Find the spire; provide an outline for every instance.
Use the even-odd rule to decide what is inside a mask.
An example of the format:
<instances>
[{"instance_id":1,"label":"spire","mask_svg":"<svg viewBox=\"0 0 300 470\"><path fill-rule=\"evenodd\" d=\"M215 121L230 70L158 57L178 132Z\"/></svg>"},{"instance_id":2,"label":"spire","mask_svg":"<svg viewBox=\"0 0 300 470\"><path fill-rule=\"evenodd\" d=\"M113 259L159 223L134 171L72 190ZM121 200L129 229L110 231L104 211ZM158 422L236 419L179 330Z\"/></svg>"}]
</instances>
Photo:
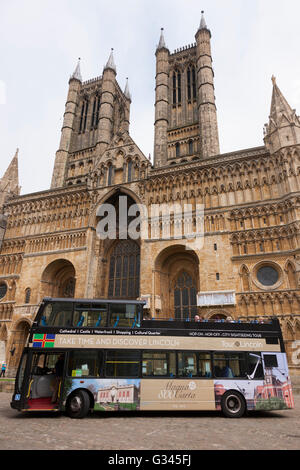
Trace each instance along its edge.
<instances>
[{"instance_id":1,"label":"spire","mask_svg":"<svg viewBox=\"0 0 300 470\"><path fill-rule=\"evenodd\" d=\"M17 149L15 154L12 160L3 176L0 180L0 206L2 206L6 199L10 197L19 195L20 193L19 179L18 168L18 157L19 149Z\"/></svg>"},{"instance_id":2,"label":"spire","mask_svg":"<svg viewBox=\"0 0 300 470\"><path fill-rule=\"evenodd\" d=\"M125 87L124 94L126 97L127 98L131 101L132 97L131 98L131 94L129 90L128 77L126 79L126 83Z\"/></svg>"},{"instance_id":3,"label":"spire","mask_svg":"<svg viewBox=\"0 0 300 470\"><path fill-rule=\"evenodd\" d=\"M296 110L292 109L285 97L283 95L277 84L275 76L272 76L272 80L273 86L271 106L269 119L269 123L264 126L264 139L266 147L273 153L282 148L294 145L300 145L300 118L296 114Z\"/></svg>"},{"instance_id":4,"label":"spire","mask_svg":"<svg viewBox=\"0 0 300 470\"><path fill-rule=\"evenodd\" d=\"M113 52L114 49L112 47L111 51L108 61L105 67L104 66L104 70L109 68L115 71L116 73L116 66L114 61Z\"/></svg>"},{"instance_id":5,"label":"spire","mask_svg":"<svg viewBox=\"0 0 300 470\"><path fill-rule=\"evenodd\" d=\"M82 81L82 77L80 67L80 63L81 59L79 57L78 62L76 68L72 76L71 75L71 79L76 79L80 81L81 83Z\"/></svg>"},{"instance_id":6,"label":"spire","mask_svg":"<svg viewBox=\"0 0 300 470\"><path fill-rule=\"evenodd\" d=\"M270 119L278 125L283 116L288 120L296 113L291 107L285 98L277 85L276 81L276 77L273 75L272 77L273 89L271 106L270 115Z\"/></svg>"},{"instance_id":7,"label":"spire","mask_svg":"<svg viewBox=\"0 0 300 470\"><path fill-rule=\"evenodd\" d=\"M164 48L167 48L166 45L164 37L164 32L163 34L164 28L161 28L161 32L160 39L159 43L157 47L157 50Z\"/></svg>"},{"instance_id":8,"label":"spire","mask_svg":"<svg viewBox=\"0 0 300 470\"><path fill-rule=\"evenodd\" d=\"M201 14L201 19L200 23L199 30L202 29L208 29L206 23L204 16L204 12L202 9Z\"/></svg>"},{"instance_id":9,"label":"spire","mask_svg":"<svg viewBox=\"0 0 300 470\"><path fill-rule=\"evenodd\" d=\"M14 184L16 183L18 186L18 157L19 149L17 148L14 156L4 175L1 180L5 180Z\"/></svg>"}]
</instances>

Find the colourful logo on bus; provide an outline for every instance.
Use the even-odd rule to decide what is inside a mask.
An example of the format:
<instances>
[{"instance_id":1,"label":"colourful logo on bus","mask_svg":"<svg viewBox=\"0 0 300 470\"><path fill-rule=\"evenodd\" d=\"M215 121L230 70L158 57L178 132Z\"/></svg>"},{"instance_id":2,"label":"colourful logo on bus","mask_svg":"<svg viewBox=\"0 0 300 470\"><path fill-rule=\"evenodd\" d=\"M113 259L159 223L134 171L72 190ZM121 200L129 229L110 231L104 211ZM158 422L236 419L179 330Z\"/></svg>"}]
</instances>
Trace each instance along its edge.
<instances>
[{"instance_id":1,"label":"colourful logo on bus","mask_svg":"<svg viewBox=\"0 0 300 470\"><path fill-rule=\"evenodd\" d=\"M55 338L55 334L34 334L33 339L33 347L36 348L53 348L54 346Z\"/></svg>"}]
</instances>

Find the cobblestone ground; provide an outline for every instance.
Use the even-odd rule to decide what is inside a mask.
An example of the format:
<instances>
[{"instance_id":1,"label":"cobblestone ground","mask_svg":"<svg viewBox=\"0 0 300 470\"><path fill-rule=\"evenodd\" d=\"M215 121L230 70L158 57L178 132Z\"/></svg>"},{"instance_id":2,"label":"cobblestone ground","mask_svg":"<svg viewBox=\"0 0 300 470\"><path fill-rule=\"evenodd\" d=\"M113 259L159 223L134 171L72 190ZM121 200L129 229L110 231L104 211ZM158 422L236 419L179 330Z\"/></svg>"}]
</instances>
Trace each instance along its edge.
<instances>
[{"instance_id":1,"label":"cobblestone ground","mask_svg":"<svg viewBox=\"0 0 300 470\"><path fill-rule=\"evenodd\" d=\"M294 450L300 449L300 396L295 396L295 410L266 413L252 412L249 416L238 420L226 419L218 412L205 412L178 414L172 413L156 414L113 414L96 412L82 420L73 420L62 414L56 415L46 414L20 413L10 408L11 394L0 393L0 449L5 450L163 450Z\"/></svg>"}]
</instances>

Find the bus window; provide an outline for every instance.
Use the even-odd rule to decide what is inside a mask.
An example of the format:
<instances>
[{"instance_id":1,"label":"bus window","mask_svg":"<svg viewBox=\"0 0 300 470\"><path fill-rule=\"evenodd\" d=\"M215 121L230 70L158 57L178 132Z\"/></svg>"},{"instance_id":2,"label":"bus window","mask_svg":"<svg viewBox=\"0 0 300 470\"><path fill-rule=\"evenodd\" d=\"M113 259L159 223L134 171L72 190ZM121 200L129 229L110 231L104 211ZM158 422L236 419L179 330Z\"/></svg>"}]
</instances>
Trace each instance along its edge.
<instances>
[{"instance_id":1,"label":"bus window","mask_svg":"<svg viewBox=\"0 0 300 470\"><path fill-rule=\"evenodd\" d=\"M214 353L214 373L215 377L220 378L245 378L246 376L245 357L243 353L229 353Z\"/></svg>"},{"instance_id":2,"label":"bus window","mask_svg":"<svg viewBox=\"0 0 300 470\"><path fill-rule=\"evenodd\" d=\"M62 304L60 308L59 309L59 305L55 305L55 317L53 322L53 326L63 326L68 327L72 325L73 304Z\"/></svg>"},{"instance_id":3,"label":"bus window","mask_svg":"<svg viewBox=\"0 0 300 470\"><path fill-rule=\"evenodd\" d=\"M72 321L73 303L55 302L53 303L48 303L45 307L42 313L41 317L39 321L39 326L63 326L67 327L72 326Z\"/></svg>"},{"instance_id":4,"label":"bus window","mask_svg":"<svg viewBox=\"0 0 300 470\"><path fill-rule=\"evenodd\" d=\"M137 327L139 324L139 314L137 305L131 304L122 304L110 304L110 327Z\"/></svg>"},{"instance_id":5,"label":"bus window","mask_svg":"<svg viewBox=\"0 0 300 470\"><path fill-rule=\"evenodd\" d=\"M81 304L76 304L74 313L73 322L73 327L101 327L106 326L107 322L107 307L105 304L97 306L97 308L90 309L89 306L85 306Z\"/></svg>"},{"instance_id":6,"label":"bus window","mask_svg":"<svg viewBox=\"0 0 300 470\"><path fill-rule=\"evenodd\" d=\"M52 368L53 369L55 364L55 360L57 360L57 355L56 357L53 353L52 355L54 359L51 362L50 355L47 360L47 353L45 352L38 352L33 354L32 361L31 374L36 376L45 375L52 372Z\"/></svg>"},{"instance_id":7,"label":"bus window","mask_svg":"<svg viewBox=\"0 0 300 470\"><path fill-rule=\"evenodd\" d=\"M176 375L176 357L175 352L161 352L143 351L142 368L142 376L167 376L172 377Z\"/></svg>"},{"instance_id":8,"label":"bus window","mask_svg":"<svg viewBox=\"0 0 300 470\"><path fill-rule=\"evenodd\" d=\"M139 377L140 351L121 350L106 351L105 372L105 377Z\"/></svg>"},{"instance_id":9,"label":"bus window","mask_svg":"<svg viewBox=\"0 0 300 470\"><path fill-rule=\"evenodd\" d=\"M53 304L49 303L44 307L44 309L42 315L40 319L39 324L41 326L49 326L52 312L53 310Z\"/></svg>"},{"instance_id":10,"label":"bus window","mask_svg":"<svg viewBox=\"0 0 300 470\"><path fill-rule=\"evenodd\" d=\"M199 353L199 376L202 377L208 378L212 377L211 364L211 358L209 353Z\"/></svg>"},{"instance_id":11,"label":"bus window","mask_svg":"<svg viewBox=\"0 0 300 470\"><path fill-rule=\"evenodd\" d=\"M265 367L268 368L278 367L278 365L277 356L274 354L264 354L264 359Z\"/></svg>"},{"instance_id":12,"label":"bus window","mask_svg":"<svg viewBox=\"0 0 300 470\"><path fill-rule=\"evenodd\" d=\"M75 350L70 353L68 365L68 375L72 377L98 377L100 376L102 360L102 353L99 351L91 351Z\"/></svg>"},{"instance_id":13,"label":"bus window","mask_svg":"<svg viewBox=\"0 0 300 470\"><path fill-rule=\"evenodd\" d=\"M178 376L185 377L192 377L197 376L197 360L196 353L188 352L179 352L178 355Z\"/></svg>"}]
</instances>

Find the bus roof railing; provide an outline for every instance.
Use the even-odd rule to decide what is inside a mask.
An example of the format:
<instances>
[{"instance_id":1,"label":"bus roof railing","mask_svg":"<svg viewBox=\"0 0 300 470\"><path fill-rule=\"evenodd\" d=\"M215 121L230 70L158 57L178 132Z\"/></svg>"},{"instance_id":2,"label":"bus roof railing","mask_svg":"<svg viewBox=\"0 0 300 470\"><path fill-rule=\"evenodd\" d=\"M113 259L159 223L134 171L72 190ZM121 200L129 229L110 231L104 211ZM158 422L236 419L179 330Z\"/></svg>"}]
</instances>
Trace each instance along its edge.
<instances>
[{"instance_id":1,"label":"bus roof railing","mask_svg":"<svg viewBox=\"0 0 300 470\"><path fill-rule=\"evenodd\" d=\"M197 324L201 323L203 324L208 323L213 324L217 323L220 324L242 324L240 323L247 324L271 324L279 320L275 317L266 317L262 319L258 320L258 317L249 318L244 317L230 320L225 319L205 318L198 321L188 318L183 318L163 317L159 316L161 317L143 318L143 322L159 322L170 323L170 325L173 323L190 323Z\"/></svg>"},{"instance_id":2,"label":"bus roof railing","mask_svg":"<svg viewBox=\"0 0 300 470\"><path fill-rule=\"evenodd\" d=\"M162 316L160 315L151 317L149 315L143 318L143 322L159 322L172 324L173 323L183 324L192 323L196 324L203 323L216 324L214 323L223 324L270 324L268 325L279 322L281 315L275 316L262 315L250 316L240 316L236 318L229 317L227 318L205 318L200 315L200 320L197 321L193 318L178 318ZM109 299L103 298L68 298L44 297L41 303L48 302L84 303L99 304L107 303L108 304L118 304L123 303L128 304L146 306L146 300Z\"/></svg>"},{"instance_id":3,"label":"bus roof railing","mask_svg":"<svg viewBox=\"0 0 300 470\"><path fill-rule=\"evenodd\" d=\"M62 298L44 297L41 302L59 302L80 303L100 303L98 304L105 303L118 304L123 303L130 304L145 305L147 301L139 300L132 300L122 299L116 300L101 298Z\"/></svg>"}]
</instances>

